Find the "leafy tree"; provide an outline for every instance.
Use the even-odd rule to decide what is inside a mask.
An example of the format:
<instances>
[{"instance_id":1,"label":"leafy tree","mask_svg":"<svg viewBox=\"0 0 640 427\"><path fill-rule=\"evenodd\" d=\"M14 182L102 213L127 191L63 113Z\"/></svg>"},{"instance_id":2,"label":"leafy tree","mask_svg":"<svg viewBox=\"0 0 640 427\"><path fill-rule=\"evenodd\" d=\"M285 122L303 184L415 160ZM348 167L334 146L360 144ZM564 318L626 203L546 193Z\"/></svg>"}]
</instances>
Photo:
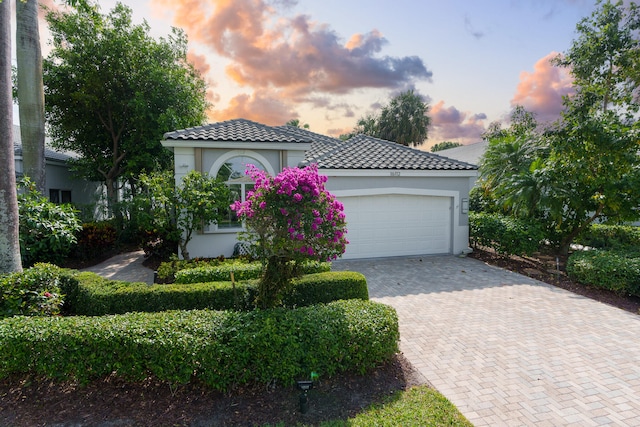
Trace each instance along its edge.
<instances>
[{"instance_id":1,"label":"leafy tree","mask_svg":"<svg viewBox=\"0 0 640 427\"><path fill-rule=\"evenodd\" d=\"M577 27L579 35L568 52L554 61L557 65L568 67L574 78L575 94L564 99L565 110L560 121L551 129L540 131L529 115L522 111L508 132L493 130L481 167L481 173L487 190L492 191L503 208L513 215L534 217L546 224L549 241L555 244L559 253L566 254L575 238L595 220L626 221L637 219L640 202L640 185L639 126L635 117L639 106L635 93L638 83L637 71L640 67L640 44L637 31L640 27L640 15L634 3L625 8L623 3L600 2L591 17L581 20Z\"/></svg>"},{"instance_id":2,"label":"leafy tree","mask_svg":"<svg viewBox=\"0 0 640 427\"><path fill-rule=\"evenodd\" d=\"M82 7L71 13L48 13L47 18L53 37L53 50L44 63L46 115L55 145L59 148L73 150L81 155L72 165L83 178L103 181L106 186L109 204L112 209L117 198L117 179L137 176L140 172L163 169L170 165L171 155L159 144L163 133L173 129L198 125L204 122L207 105L205 97L206 83L186 60L187 38L181 30L175 29L167 39L154 40L149 34L149 24L132 25L131 8L119 4L107 15L98 14L97 8Z\"/></svg>"},{"instance_id":3,"label":"leafy tree","mask_svg":"<svg viewBox=\"0 0 640 427\"><path fill-rule=\"evenodd\" d=\"M444 142L437 143L431 147L431 152L435 152L444 150L457 147L464 145L462 144L457 142L447 141L442 141Z\"/></svg>"},{"instance_id":4,"label":"leafy tree","mask_svg":"<svg viewBox=\"0 0 640 427\"><path fill-rule=\"evenodd\" d=\"M378 119L378 133L377 137L408 146L417 146L422 145L427 138L428 127L431 119L427 116L428 106L423 100L421 96L417 94L412 90L404 92L392 99L388 106L383 107L380 115Z\"/></svg>"},{"instance_id":5,"label":"leafy tree","mask_svg":"<svg viewBox=\"0 0 640 427\"><path fill-rule=\"evenodd\" d=\"M299 128L309 129L309 124L306 124L302 125L299 119L290 119L285 125L294 127Z\"/></svg>"},{"instance_id":6,"label":"leafy tree","mask_svg":"<svg viewBox=\"0 0 640 427\"><path fill-rule=\"evenodd\" d=\"M133 199L137 208L133 211L141 231L148 232L152 239L160 238L170 242L177 242L184 259L190 259L188 245L193 236L194 232L206 224L215 223L222 219L222 214L228 206L229 191L224 182L192 170L183 178L180 185L176 187L172 172L166 171L159 173L140 175L140 185L144 190Z\"/></svg>"},{"instance_id":7,"label":"leafy tree","mask_svg":"<svg viewBox=\"0 0 640 427\"><path fill-rule=\"evenodd\" d=\"M639 127L636 116L639 106L636 92L640 81L640 65L638 29L640 29L640 12L634 2L626 7L622 1L615 3L599 1L598 7L591 16L580 21L577 26L579 36L565 55L557 57L555 63L569 69L574 79L577 94L565 100L565 111L561 122L549 139L550 153L546 168L549 181L562 179L562 186L552 195L554 203L550 207L550 215L559 234L560 251L566 253L574 239L596 219L623 221L637 219L640 202L640 184Z\"/></svg>"},{"instance_id":8,"label":"leafy tree","mask_svg":"<svg viewBox=\"0 0 640 427\"><path fill-rule=\"evenodd\" d=\"M257 252L264 265L264 272L259 284L258 306L262 308L270 308L279 304L283 294L289 287L292 279L298 272L299 263L310 258L322 261L332 260L343 254L347 243L345 218L342 204L323 187L328 177L319 175L316 165L300 168L287 168L275 177L269 176L257 168L249 165L248 173L255 182L254 191L249 194L245 202L237 201L231 206L245 222L253 240L257 245Z\"/></svg>"}]
</instances>

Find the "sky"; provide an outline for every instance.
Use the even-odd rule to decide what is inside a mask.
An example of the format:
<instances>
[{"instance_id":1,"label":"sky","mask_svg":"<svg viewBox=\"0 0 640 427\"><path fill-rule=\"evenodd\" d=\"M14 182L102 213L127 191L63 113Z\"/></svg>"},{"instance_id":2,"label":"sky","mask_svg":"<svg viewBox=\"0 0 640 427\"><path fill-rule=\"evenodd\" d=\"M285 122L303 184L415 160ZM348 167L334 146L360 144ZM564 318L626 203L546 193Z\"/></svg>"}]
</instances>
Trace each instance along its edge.
<instances>
[{"instance_id":1,"label":"sky","mask_svg":"<svg viewBox=\"0 0 640 427\"><path fill-rule=\"evenodd\" d=\"M351 130L359 118L376 111L401 92L412 89L428 103L431 122L428 139L421 149L426 149L443 140L467 144L480 141L482 132L495 120L505 123L513 106L520 105L535 113L540 122L554 121L560 116L562 96L571 92L570 73L551 65L548 60L568 50L576 36L576 24L595 10L595 1L578 0L206 0L121 0L133 10L134 20L139 23L146 19L154 37L166 36L172 26L183 28L189 39L189 58L209 84L208 97L213 106L208 115L211 122L245 117L268 125L280 125L297 118L312 131L336 137ZM116 4L116 0L99 0L101 11L106 14ZM47 31L41 31L41 38L47 39ZM49 49L43 41L43 55Z\"/></svg>"}]
</instances>

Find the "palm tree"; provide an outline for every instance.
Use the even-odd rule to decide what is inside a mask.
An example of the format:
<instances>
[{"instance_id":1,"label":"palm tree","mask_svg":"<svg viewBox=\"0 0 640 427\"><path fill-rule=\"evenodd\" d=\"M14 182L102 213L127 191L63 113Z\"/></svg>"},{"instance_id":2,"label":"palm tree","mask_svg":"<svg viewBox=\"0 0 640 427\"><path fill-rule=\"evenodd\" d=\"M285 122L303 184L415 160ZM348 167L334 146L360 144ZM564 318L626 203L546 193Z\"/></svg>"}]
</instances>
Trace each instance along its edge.
<instances>
[{"instance_id":1,"label":"palm tree","mask_svg":"<svg viewBox=\"0 0 640 427\"><path fill-rule=\"evenodd\" d=\"M34 0L16 1L16 24L17 68L17 92L19 103L19 112L21 137L23 150L23 173L32 179L41 193L45 191L45 157L44 150L45 130L44 107L44 96L42 70L42 59L37 12L38 12L38 1Z\"/></svg>"},{"instance_id":2,"label":"palm tree","mask_svg":"<svg viewBox=\"0 0 640 427\"><path fill-rule=\"evenodd\" d=\"M0 166L0 273L14 272L22 270L19 241L19 227L13 140L13 117L11 67L11 9L10 2L5 0L0 3Z\"/></svg>"}]
</instances>

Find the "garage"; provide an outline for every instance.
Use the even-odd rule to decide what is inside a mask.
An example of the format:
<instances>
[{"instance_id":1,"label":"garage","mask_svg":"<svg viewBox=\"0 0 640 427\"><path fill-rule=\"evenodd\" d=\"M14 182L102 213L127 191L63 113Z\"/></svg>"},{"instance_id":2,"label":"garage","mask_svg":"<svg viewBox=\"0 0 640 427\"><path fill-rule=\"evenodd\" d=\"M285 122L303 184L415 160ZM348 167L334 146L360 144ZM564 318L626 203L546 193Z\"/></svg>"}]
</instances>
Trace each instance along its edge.
<instances>
[{"instance_id":1,"label":"garage","mask_svg":"<svg viewBox=\"0 0 640 427\"><path fill-rule=\"evenodd\" d=\"M448 197L427 196L406 194L381 194L377 195L343 197L339 198L344 205L347 222L349 244L343 258L347 259L451 253L451 209L452 199Z\"/></svg>"}]
</instances>

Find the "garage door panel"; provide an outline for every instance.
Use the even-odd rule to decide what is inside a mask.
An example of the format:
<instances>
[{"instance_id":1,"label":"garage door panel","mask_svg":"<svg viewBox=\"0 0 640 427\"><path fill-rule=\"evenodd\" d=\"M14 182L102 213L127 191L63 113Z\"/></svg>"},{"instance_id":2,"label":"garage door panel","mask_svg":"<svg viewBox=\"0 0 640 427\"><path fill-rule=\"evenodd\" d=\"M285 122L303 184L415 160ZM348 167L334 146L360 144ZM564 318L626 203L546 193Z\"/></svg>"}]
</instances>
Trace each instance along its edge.
<instances>
[{"instance_id":1,"label":"garage door panel","mask_svg":"<svg viewBox=\"0 0 640 427\"><path fill-rule=\"evenodd\" d=\"M445 197L406 195L378 195L340 198L345 207L349 242L344 258L356 258L444 253L450 253L451 231L451 198Z\"/></svg>"}]
</instances>

